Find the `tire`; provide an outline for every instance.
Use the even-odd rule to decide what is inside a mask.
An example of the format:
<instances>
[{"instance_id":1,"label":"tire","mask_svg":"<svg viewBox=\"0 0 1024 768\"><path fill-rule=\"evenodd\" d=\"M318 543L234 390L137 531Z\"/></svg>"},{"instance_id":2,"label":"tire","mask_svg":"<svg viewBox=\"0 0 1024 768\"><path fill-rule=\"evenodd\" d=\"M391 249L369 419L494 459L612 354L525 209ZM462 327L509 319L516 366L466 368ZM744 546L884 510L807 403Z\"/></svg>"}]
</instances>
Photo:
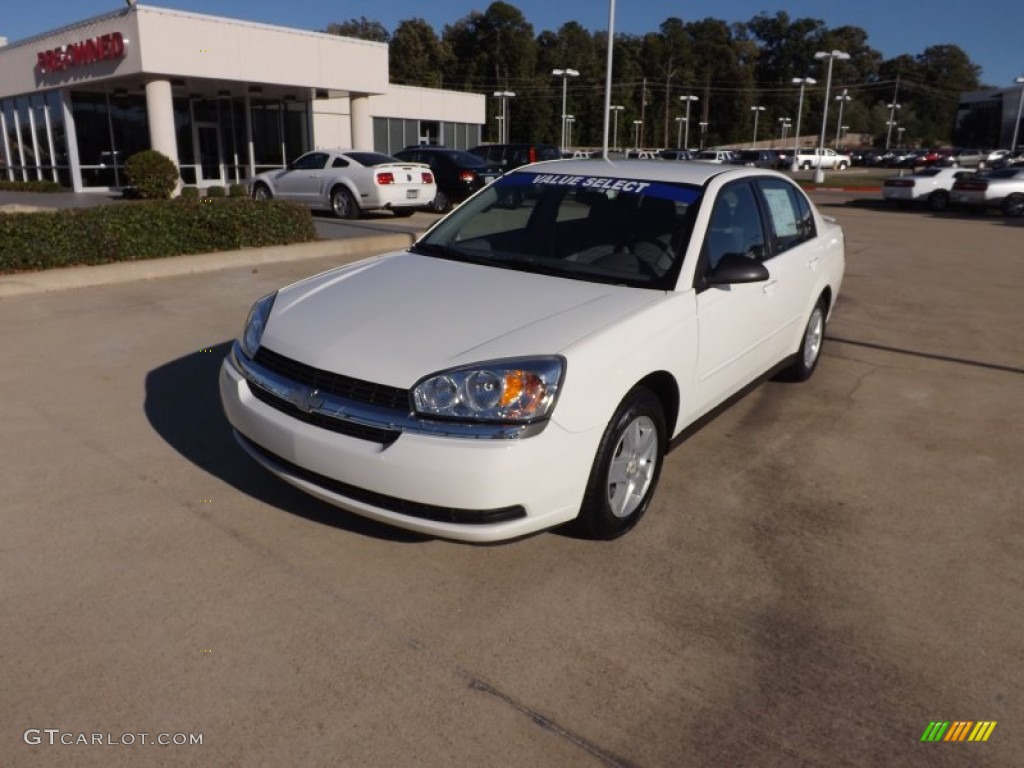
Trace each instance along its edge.
<instances>
[{"instance_id":1,"label":"tire","mask_svg":"<svg viewBox=\"0 0 1024 768\"><path fill-rule=\"evenodd\" d=\"M1005 216L1015 218L1024 216L1024 194L1015 193L1008 196L1003 202L1002 207L1002 211Z\"/></svg>"},{"instance_id":2,"label":"tire","mask_svg":"<svg viewBox=\"0 0 1024 768\"><path fill-rule=\"evenodd\" d=\"M666 443L666 425L661 403L649 389L637 386L629 392L615 411L601 439L590 474L576 526L577 531L586 538L604 540L617 538L633 528L646 511L655 492L660 475Z\"/></svg>"},{"instance_id":3,"label":"tire","mask_svg":"<svg viewBox=\"0 0 1024 768\"><path fill-rule=\"evenodd\" d=\"M842 171L847 169L847 163L841 161L838 165L838 170Z\"/></svg>"},{"instance_id":4,"label":"tire","mask_svg":"<svg viewBox=\"0 0 1024 768\"><path fill-rule=\"evenodd\" d=\"M271 199L272 195L269 189L265 184L260 183L253 186L253 198L258 201L262 201Z\"/></svg>"},{"instance_id":5,"label":"tire","mask_svg":"<svg viewBox=\"0 0 1024 768\"><path fill-rule=\"evenodd\" d=\"M452 203L449 197L442 191L438 189L434 198L429 205L429 209L435 213L445 213L451 209Z\"/></svg>"},{"instance_id":6,"label":"tire","mask_svg":"<svg viewBox=\"0 0 1024 768\"><path fill-rule=\"evenodd\" d=\"M939 212L945 210L949 205L950 197L949 193L944 190L936 190L929 195L926 202L929 209L934 212Z\"/></svg>"},{"instance_id":7,"label":"tire","mask_svg":"<svg viewBox=\"0 0 1024 768\"><path fill-rule=\"evenodd\" d=\"M812 164L809 162L805 162L800 166L802 170L809 170L812 168Z\"/></svg>"},{"instance_id":8,"label":"tire","mask_svg":"<svg viewBox=\"0 0 1024 768\"><path fill-rule=\"evenodd\" d=\"M331 191L330 200L330 207L335 216L344 219L353 219L357 218L360 212L358 205L349 190L342 186L338 186Z\"/></svg>"},{"instance_id":9,"label":"tire","mask_svg":"<svg viewBox=\"0 0 1024 768\"><path fill-rule=\"evenodd\" d=\"M409 206L403 206L405 207L392 208L391 210L395 217L402 218L406 218L412 216L415 212L416 208Z\"/></svg>"},{"instance_id":10,"label":"tire","mask_svg":"<svg viewBox=\"0 0 1024 768\"><path fill-rule=\"evenodd\" d=\"M819 361L825 333L826 317L826 311L824 301L819 298L811 313L803 334L800 346L792 364L780 372L776 379L783 381L796 382L803 382L808 380L814 372Z\"/></svg>"}]
</instances>

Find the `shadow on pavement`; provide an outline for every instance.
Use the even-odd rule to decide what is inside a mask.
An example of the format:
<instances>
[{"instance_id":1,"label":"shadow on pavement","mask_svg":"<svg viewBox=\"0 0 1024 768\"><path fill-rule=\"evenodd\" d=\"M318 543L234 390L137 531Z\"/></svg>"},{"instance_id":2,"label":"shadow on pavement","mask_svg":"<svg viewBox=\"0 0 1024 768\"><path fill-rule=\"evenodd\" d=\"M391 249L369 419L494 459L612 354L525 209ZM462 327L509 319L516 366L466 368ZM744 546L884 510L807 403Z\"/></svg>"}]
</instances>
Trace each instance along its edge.
<instances>
[{"instance_id":1,"label":"shadow on pavement","mask_svg":"<svg viewBox=\"0 0 1024 768\"><path fill-rule=\"evenodd\" d=\"M173 448L192 463L247 495L291 514L356 534L394 541L411 543L429 541L429 537L383 525L335 507L310 496L280 480L253 461L236 442L221 407L218 386L218 376L221 363L231 347L231 342L224 342L204 351L199 351L172 361L149 372L146 377L145 415L155 431Z\"/></svg>"}]
</instances>

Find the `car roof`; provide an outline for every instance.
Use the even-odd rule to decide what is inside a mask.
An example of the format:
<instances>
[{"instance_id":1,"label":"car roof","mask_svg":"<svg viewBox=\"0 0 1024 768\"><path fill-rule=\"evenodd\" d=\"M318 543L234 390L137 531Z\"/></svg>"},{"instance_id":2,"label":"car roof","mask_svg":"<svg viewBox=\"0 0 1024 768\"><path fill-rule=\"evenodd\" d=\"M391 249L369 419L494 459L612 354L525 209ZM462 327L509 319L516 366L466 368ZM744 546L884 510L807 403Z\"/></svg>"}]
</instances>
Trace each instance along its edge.
<instances>
[{"instance_id":1,"label":"car roof","mask_svg":"<svg viewBox=\"0 0 1024 768\"><path fill-rule=\"evenodd\" d=\"M576 175L588 177L607 176L617 178L683 183L701 186L714 176L725 175L739 177L755 175L789 178L770 170L702 163L681 163L644 160L621 160L587 159L583 160L557 160L541 162L519 168L512 172L555 173L561 175Z\"/></svg>"}]
</instances>

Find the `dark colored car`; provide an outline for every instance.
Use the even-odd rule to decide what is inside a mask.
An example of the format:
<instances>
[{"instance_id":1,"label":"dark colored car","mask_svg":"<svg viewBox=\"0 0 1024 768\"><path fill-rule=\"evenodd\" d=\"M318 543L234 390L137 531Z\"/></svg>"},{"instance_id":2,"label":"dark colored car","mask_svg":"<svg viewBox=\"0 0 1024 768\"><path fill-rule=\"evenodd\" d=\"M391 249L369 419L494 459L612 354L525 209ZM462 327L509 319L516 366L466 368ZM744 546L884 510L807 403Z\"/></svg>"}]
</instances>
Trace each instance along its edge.
<instances>
[{"instance_id":1,"label":"dark colored car","mask_svg":"<svg viewBox=\"0 0 1024 768\"><path fill-rule=\"evenodd\" d=\"M743 166L776 169L783 167L785 161L781 159L778 152L774 150L739 150L733 159L729 161L730 164Z\"/></svg>"},{"instance_id":2,"label":"dark colored car","mask_svg":"<svg viewBox=\"0 0 1024 768\"><path fill-rule=\"evenodd\" d=\"M496 165L506 172L527 164L541 161L561 159L562 155L558 147L552 144L516 143L508 144L490 144L480 145L469 150L473 154L492 164Z\"/></svg>"},{"instance_id":3,"label":"dark colored car","mask_svg":"<svg viewBox=\"0 0 1024 768\"><path fill-rule=\"evenodd\" d=\"M435 146L414 146L394 153L394 157L404 161L425 163L429 165L434 175L437 188L437 194L428 206L431 211L438 213L447 212L455 204L461 202L503 173L501 167L486 161L478 156L467 151Z\"/></svg>"}]
</instances>

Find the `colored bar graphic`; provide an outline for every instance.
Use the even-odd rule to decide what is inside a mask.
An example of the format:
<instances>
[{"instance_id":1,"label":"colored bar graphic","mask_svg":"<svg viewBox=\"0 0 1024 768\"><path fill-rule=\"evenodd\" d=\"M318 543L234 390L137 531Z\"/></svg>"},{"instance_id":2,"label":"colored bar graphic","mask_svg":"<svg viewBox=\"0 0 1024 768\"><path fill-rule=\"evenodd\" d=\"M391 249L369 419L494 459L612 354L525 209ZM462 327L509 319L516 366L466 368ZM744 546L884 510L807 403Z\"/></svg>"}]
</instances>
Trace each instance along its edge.
<instances>
[{"instance_id":1,"label":"colored bar graphic","mask_svg":"<svg viewBox=\"0 0 1024 768\"><path fill-rule=\"evenodd\" d=\"M957 742L970 741L979 742L988 740L998 721L930 721L923 733L920 742Z\"/></svg>"}]
</instances>

